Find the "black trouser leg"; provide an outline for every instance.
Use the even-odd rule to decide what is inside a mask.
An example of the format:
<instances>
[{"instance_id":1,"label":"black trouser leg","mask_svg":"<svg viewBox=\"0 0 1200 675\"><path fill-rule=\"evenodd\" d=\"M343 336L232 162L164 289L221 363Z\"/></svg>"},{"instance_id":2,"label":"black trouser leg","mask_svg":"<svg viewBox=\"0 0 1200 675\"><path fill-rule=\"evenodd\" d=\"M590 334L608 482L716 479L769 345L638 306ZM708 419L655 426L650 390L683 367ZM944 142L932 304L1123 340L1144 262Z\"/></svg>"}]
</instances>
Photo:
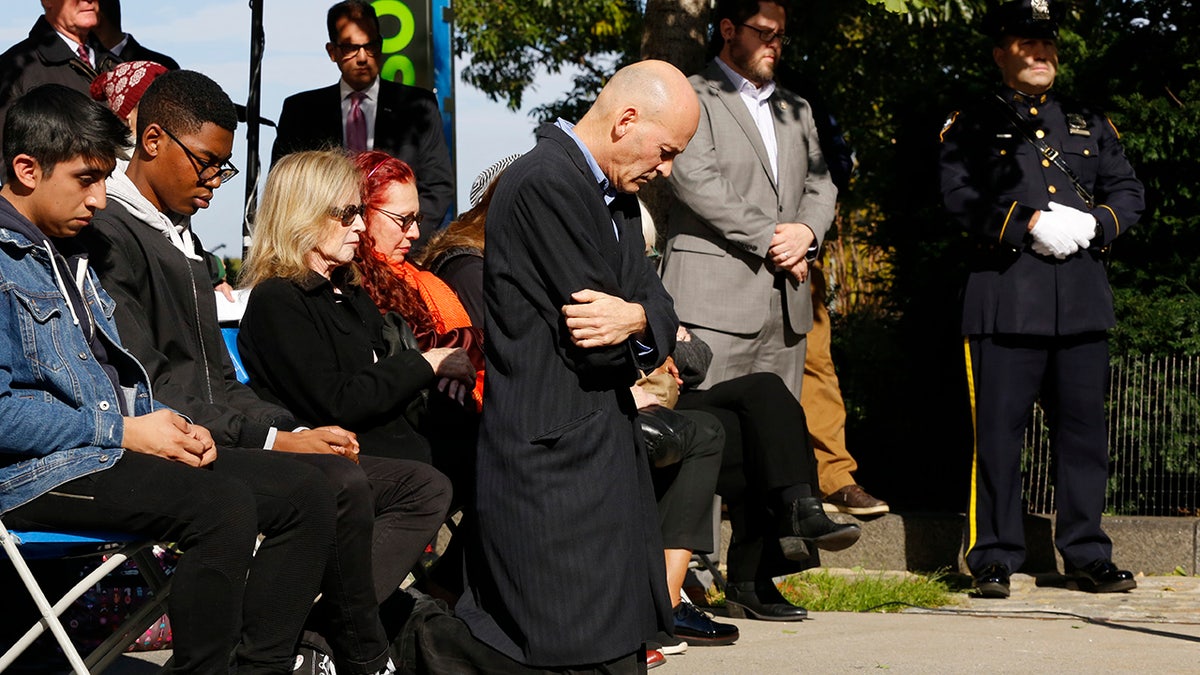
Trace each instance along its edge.
<instances>
[{"instance_id":1,"label":"black trouser leg","mask_svg":"<svg viewBox=\"0 0 1200 675\"><path fill-rule=\"evenodd\" d=\"M797 568L783 556L777 537L777 528L768 503L772 491L801 484L812 486L815 495L817 477L815 460L810 443L803 409L781 380L772 373L756 373L724 382L704 391L686 392L680 396L677 408L703 410L719 418L726 433L726 444L717 491L727 503L733 535L727 554L729 582L764 581Z\"/></svg>"},{"instance_id":2,"label":"black trouser leg","mask_svg":"<svg viewBox=\"0 0 1200 675\"><path fill-rule=\"evenodd\" d=\"M1099 559L1112 559L1112 542L1101 528L1101 515L1104 509L1109 460L1105 414L1105 402L1109 369L1107 337L1103 332L1056 339L1056 347L1051 353L1048 382L1043 400L1051 432L1051 447L1056 459L1056 515L1055 542L1068 569L1082 567Z\"/></svg>"},{"instance_id":3,"label":"black trouser leg","mask_svg":"<svg viewBox=\"0 0 1200 675\"><path fill-rule=\"evenodd\" d=\"M335 522L334 496L326 478L313 468L262 450L231 450L221 450L213 468L247 484L256 498L260 532L265 536L254 556L244 595L242 642L236 653L239 674L290 672L300 631L320 587L321 579L333 549Z\"/></svg>"},{"instance_id":4,"label":"black trouser leg","mask_svg":"<svg viewBox=\"0 0 1200 675\"><path fill-rule=\"evenodd\" d=\"M724 432L718 419L702 411L692 410L678 410L693 423L684 427L683 452L680 462L662 468L650 467L654 483L664 547L668 549L683 549L710 554L716 548L712 538L712 505L718 476L720 472L724 442Z\"/></svg>"},{"instance_id":5,"label":"black trouser leg","mask_svg":"<svg viewBox=\"0 0 1200 675\"><path fill-rule=\"evenodd\" d=\"M412 461L385 461L372 457L359 457L370 484L375 503L375 521L372 556L377 563L375 573L375 592L380 603L394 593L418 561L446 519L453 496L453 489L447 476L428 464Z\"/></svg>"},{"instance_id":6,"label":"black trouser leg","mask_svg":"<svg viewBox=\"0 0 1200 675\"><path fill-rule=\"evenodd\" d=\"M374 591L370 544L373 535L374 505L370 486L365 472L350 460L334 454L285 454L290 458L313 467L321 473L334 495L336 506L336 524L334 546L321 583L322 598L312 614L318 630L328 642L339 671L344 670L355 675L377 671L386 663L388 656L388 642L379 618L379 610Z\"/></svg>"},{"instance_id":7,"label":"black trouser leg","mask_svg":"<svg viewBox=\"0 0 1200 675\"><path fill-rule=\"evenodd\" d=\"M804 410L779 377L771 373L755 373L717 384L708 390L683 393L678 408L723 408L736 414L740 421L743 464L749 486L766 491L804 483L815 485L817 480L816 463L809 439Z\"/></svg>"},{"instance_id":8,"label":"black trouser leg","mask_svg":"<svg viewBox=\"0 0 1200 675\"><path fill-rule=\"evenodd\" d=\"M1024 435L1032 407L1045 376L1048 358L1047 339L1018 336L973 336L968 341L969 370L975 422L975 449L966 532L966 562L972 573L978 573L992 563L1002 563L1015 573L1026 559L1021 498L1020 458Z\"/></svg>"},{"instance_id":9,"label":"black trouser leg","mask_svg":"<svg viewBox=\"0 0 1200 675\"><path fill-rule=\"evenodd\" d=\"M28 529L66 529L126 532L159 540L176 541L185 554L177 564L168 605L174 629L174 673L228 672L232 651L238 645L239 664L247 671L288 672L296 639L315 594L329 549L333 522L333 510L316 474L307 468L254 451L220 449L212 469L197 469L164 459L127 451L113 468L71 481L4 516L10 526ZM264 543L267 555L254 556L254 543L260 529L270 535Z\"/></svg>"},{"instance_id":10,"label":"black trouser leg","mask_svg":"<svg viewBox=\"0 0 1200 675\"><path fill-rule=\"evenodd\" d=\"M430 465L421 462L361 456L359 466L338 455L287 455L317 467L335 489L337 502L337 545L322 584L323 599L313 616L323 625L317 626L333 650L339 668L354 674L379 671L387 661L389 637L380 617L379 603L396 591L442 523L452 495L448 479Z\"/></svg>"}]
</instances>

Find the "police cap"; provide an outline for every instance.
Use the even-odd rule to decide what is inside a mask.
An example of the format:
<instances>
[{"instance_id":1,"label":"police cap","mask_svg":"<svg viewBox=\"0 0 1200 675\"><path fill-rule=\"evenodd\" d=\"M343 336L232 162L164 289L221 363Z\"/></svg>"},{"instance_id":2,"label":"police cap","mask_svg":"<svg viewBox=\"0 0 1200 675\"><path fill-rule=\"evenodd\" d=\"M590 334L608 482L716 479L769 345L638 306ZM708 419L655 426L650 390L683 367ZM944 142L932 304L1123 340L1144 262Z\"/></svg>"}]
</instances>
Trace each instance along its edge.
<instances>
[{"instance_id":1,"label":"police cap","mask_svg":"<svg viewBox=\"0 0 1200 675\"><path fill-rule=\"evenodd\" d=\"M1028 38L1057 39L1059 23L1065 16L1065 4L1051 0L1016 0L992 6L984 17L981 28L982 32L995 40L1007 35Z\"/></svg>"}]
</instances>

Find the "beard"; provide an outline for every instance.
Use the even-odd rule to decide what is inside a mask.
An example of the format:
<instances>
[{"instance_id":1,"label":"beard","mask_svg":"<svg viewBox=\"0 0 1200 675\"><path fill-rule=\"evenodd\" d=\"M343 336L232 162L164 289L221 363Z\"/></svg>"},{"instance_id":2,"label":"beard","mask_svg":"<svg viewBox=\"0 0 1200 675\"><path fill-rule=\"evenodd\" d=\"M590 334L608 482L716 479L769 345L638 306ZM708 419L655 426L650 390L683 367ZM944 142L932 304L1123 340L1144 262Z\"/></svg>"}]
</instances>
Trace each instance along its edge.
<instances>
[{"instance_id":1,"label":"beard","mask_svg":"<svg viewBox=\"0 0 1200 675\"><path fill-rule=\"evenodd\" d=\"M768 62L761 59L755 60L755 52L747 50L735 41L730 46L730 59L737 70L759 86L763 85L774 78L775 62Z\"/></svg>"}]
</instances>

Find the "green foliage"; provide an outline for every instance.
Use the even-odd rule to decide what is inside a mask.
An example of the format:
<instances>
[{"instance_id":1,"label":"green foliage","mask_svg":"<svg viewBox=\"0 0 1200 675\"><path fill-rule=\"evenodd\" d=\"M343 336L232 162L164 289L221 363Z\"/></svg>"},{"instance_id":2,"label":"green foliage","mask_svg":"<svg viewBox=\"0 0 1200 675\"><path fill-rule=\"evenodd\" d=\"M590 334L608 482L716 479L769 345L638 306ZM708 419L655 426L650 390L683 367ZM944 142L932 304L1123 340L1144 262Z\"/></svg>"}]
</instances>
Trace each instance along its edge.
<instances>
[{"instance_id":1,"label":"green foliage","mask_svg":"<svg viewBox=\"0 0 1200 675\"><path fill-rule=\"evenodd\" d=\"M520 109L524 93L541 73L558 73L569 67L574 74L574 87L567 95L565 109L585 109L610 74L626 60L636 58L642 27L642 6L638 0L576 0L569 2L558 0L456 0L454 48L458 57L470 52L471 62L463 69L462 78L495 100L505 100L511 109Z\"/></svg>"},{"instance_id":2,"label":"green foliage","mask_svg":"<svg viewBox=\"0 0 1200 675\"><path fill-rule=\"evenodd\" d=\"M1120 467L1110 481L1109 504L1118 514L1193 515L1195 504L1192 490L1163 491L1164 484L1195 485L1200 469L1200 436L1195 423L1200 404L1193 377L1179 371L1200 355L1200 265L1195 252L1200 249L1200 122L1200 39L1200 8L1193 3L1148 0L1140 3L1118 3L1094 31L1132 26L1095 50L1096 70L1080 73L1080 82L1090 89L1109 93L1113 121L1120 130L1125 151L1146 187L1147 208L1138 226L1115 242L1110 270L1118 323L1113 333L1112 349L1121 385L1114 388L1109 417Z\"/></svg>"},{"instance_id":3,"label":"green foliage","mask_svg":"<svg viewBox=\"0 0 1200 675\"><path fill-rule=\"evenodd\" d=\"M567 69L574 73L572 89L560 99L536 109L531 113L540 120L562 115L570 119L578 119L612 72L621 66L639 59L645 0L579 0L572 2L557 0L454 0L454 49L456 56L470 55L471 61L462 71L463 80L481 90L493 100L505 101L512 110L519 109L526 91L535 85L540 72L557 73ZM875 5L894 13L910 11L927 14L937 8L961 3L938 0L864 0L851 6L873 10Z\"/></svg>"},{"instance_id":4,"label":"green foliage","mask_svg":"<svg viewBox=\"0 0 1200 675\"><path fill-rule=\"evenodd\" d=\"M1115 356L1136 355L1161 355L1200 356L1200 297L1185 286L1181 287L1164 283L1153 292L1143 292L1137 288L1119 287L1114 289L1115 308L1120 319L1117 326L1112 332L1112 351Z\"/></svg>"}]
</instances>

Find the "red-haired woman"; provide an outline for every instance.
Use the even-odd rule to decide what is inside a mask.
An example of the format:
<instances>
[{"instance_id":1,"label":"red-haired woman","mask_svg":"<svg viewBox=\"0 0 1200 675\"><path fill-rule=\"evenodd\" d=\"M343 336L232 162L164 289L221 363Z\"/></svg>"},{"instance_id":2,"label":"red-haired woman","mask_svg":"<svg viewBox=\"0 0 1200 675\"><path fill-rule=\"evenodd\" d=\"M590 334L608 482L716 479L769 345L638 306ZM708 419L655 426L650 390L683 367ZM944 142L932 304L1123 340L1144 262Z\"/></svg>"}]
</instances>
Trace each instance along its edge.
<instances>
[{"instance_id":1,"label":"red-haired woman","mask_svg":"<svg viewBox=\"0 0 1200 675\"><path fill-rule=\"evenodd\" d=\"M413 332L422 351L438 347L460 347L466 349L477 371L476 384L472 394L477 411L482 402L483 373L482 328L473 326L467 313L455 292L432 273L415 266L408 258L413 243L420 235L421 214L415 176L408 164L379 150L357 154L355 161L363 176L362 197L366 212L366 230L359 243L357 260L362 276L362 285L382 312L394 312L404 318Z\"/></svg>"}]
</instances>

